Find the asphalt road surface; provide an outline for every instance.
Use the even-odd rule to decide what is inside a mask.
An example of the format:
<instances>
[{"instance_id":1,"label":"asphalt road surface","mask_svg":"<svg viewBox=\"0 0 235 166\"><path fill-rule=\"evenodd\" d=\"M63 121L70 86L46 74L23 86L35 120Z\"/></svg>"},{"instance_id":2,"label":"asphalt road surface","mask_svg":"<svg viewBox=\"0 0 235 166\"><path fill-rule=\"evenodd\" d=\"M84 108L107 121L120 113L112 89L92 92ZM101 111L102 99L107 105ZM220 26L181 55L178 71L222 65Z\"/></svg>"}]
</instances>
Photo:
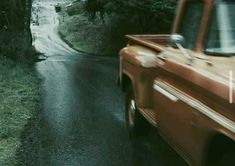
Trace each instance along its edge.
<instances>
[{"instance_id":1,"label":"asphalt road surface","mask_svg":"<svg viewBox=\"0 0 235 166\"><path fill-rule=\"evenodd\" d=\"M39 137L41 145L35 147L38 153L26 163L33 165L56 166L143 166L181 165L185 165L181 158L168 146L164 142L158 135L156 129L152 129L148 135L131 142L128 137L123 114L123 95L116 83L116 79L118 75L118 58L109 58L86 55L77 52L65 44L60 38L58 34L58 17L54 10L54 5L59 1L53 1L39 0L34 2L34 7L37 8L39 25L31 25L35 47L46 56L49 57L45 60L37 63L36 67L43 80L42 86L43 102L43 108L41 112L41 121L39 133Z\"/></svg>"}]
</instances>

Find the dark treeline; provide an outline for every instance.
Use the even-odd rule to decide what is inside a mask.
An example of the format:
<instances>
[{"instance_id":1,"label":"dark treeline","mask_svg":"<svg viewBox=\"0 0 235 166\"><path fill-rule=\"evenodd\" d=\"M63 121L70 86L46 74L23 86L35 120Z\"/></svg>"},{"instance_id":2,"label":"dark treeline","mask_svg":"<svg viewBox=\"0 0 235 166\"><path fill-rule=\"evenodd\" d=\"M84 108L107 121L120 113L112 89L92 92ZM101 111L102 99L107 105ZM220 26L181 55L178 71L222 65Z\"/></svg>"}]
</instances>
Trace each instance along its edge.
<instances>
[{"instance_id":1,"label":"dark treeline","mask_svg":"<svg viewBox=\"0 0 235 166\"><path fill-rule=\"evenodd\" d=\"M0 54L11 58L17 60L24 60L30 57L28 57L31 53L31 45L32 39L30 29L30 24L31 10L32 0L1 0L0 3Z\"/></svg>"},{"instance_id":2,"label":"dark treeline","mask_svg":"<svg viewBox=\"0 0 235 166\"><path fill-rule=\"evenodd\" d=\"M113 18L118 18L117 24L122 22L122 26L131 27L130 32L143 33L154 33L158 32L160 33L169 31L171 26L174 13L175 12L176 2L175 0L87 0L85 4L85 8L92 18L94 18L99 15L105 23L105 15L111 16Z\"/></svg>"},{"instance_id":3,"label":"dark treeline","mask_svg":"<svg viewBox=\"0 0 235 166\"><path fill-rule=\"evenodd\" d=\"M126 44L126 40L124 36L127 34L151 34L170 33L175 13L177 2L176 0L88 0L84 2L84 8L88 16L88 18L96 20L102 20L103 24L104 34L106 37L106 39L102 41L101 47L106 48L106 46L111 44L115 45L113 52L117 52Z\"/></svg>"}]
</instances>

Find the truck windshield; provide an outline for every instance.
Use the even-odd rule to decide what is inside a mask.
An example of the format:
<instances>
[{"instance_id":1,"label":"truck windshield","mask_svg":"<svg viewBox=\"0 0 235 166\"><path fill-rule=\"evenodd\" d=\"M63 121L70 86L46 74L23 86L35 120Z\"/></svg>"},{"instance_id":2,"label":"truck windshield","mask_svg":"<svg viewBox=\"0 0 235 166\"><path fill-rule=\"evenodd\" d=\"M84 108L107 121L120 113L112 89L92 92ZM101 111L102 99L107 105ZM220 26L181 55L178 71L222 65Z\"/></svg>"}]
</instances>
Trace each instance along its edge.
<instances>
[{"instance_id":1,"label":"truck windshield","mask_svg":"<svg viewBox=\"0 0 235 166\"><path fill-rule=\"evenodd\" d=\"M215 6L212 15L211 22L209 26L208 33L206 38L205 49L206 47L205 52L210 53L208 54L227 55L235 55L235 17L234 13L235 9L235 1L231 0L225 0L221 1L221 0L214 4L216 5Z\"/></svg>"}]
</instances>

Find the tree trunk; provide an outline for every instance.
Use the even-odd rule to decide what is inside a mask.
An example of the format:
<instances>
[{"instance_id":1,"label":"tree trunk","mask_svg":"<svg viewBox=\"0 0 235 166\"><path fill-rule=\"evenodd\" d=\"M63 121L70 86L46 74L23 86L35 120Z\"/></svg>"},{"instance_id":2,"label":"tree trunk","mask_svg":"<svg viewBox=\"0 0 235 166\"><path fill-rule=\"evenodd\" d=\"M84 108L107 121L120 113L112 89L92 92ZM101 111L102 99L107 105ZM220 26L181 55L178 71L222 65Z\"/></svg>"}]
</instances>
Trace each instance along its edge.
<instances>
[{"instance_id":1,"label":"tree trunk","mask_svg":"<svg viewBox=\"0 0 235 166\"><path fill-rule=\"evenodd\" d=\"M30 26L31 10L32 0L0 0L0 52L1 54L11 58L14 59L18 60L27 59L29 55L29 50L31 49L32 45L32 39L31 35Z\"/></svg>"}]
</instances>

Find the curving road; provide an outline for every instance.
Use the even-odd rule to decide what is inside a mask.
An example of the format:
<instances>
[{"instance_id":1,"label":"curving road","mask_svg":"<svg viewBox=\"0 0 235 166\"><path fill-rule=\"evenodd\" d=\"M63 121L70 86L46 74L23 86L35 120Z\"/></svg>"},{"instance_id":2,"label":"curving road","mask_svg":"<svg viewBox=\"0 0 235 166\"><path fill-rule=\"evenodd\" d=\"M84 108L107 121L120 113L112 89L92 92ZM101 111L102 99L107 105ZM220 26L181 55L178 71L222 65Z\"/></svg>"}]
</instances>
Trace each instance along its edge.
<instances>
[{"instance_id":1,"label":"curving road","mask_svg":"<svg viewBox=\"0 0 235 166\"><path fill-rule=\"evenodd\" d=\"M57 15L54 10L54 6L58 1L52 1L40 0L33 2L38 11L39 25L31 25L35 48L49 58L36 64L36 67L43 79L42 89L43 91L43 109L41 113L41 121L39 137L41 144L37 150L38 154L24 162L29 165L58 166L124 166L165 165L183 165L185 164L158 136L154 128L148 136L138 139L133 142L129 141L125 125L123 111L123 94L115 83L118 73L118 58L108 58L83 55L70 48L60 38L57 31L58 23Z\"/></svg>"}]
</instances>

